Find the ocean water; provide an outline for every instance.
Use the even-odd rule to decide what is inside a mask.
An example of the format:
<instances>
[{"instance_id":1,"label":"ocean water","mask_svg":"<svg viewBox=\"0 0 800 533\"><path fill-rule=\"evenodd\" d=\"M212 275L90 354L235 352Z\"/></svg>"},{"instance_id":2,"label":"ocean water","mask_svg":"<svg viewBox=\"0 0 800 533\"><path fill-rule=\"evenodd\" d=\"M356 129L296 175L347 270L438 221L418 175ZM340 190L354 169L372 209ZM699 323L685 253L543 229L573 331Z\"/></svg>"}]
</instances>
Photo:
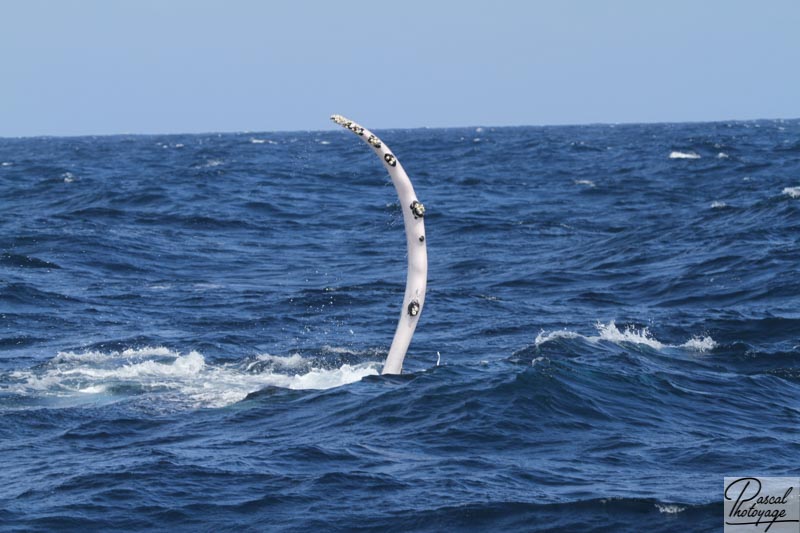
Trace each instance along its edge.
<instances>
[{"instance_id":1,"label":"ocean water","mask_svg":"<svg viewBox=\"0 0 800 533\"><path fill-rule=\"evenodd\" d=\"M0 530L344 531L721 530L723 475L800 475L800 120L685 124L377 130L405 166L425 206L430 271L426 306L401 376L378 376L396 324L404 289L406 252L400 208L386 172L367 146L347 131L0 139Z\"/></svg>"}]
</instances>

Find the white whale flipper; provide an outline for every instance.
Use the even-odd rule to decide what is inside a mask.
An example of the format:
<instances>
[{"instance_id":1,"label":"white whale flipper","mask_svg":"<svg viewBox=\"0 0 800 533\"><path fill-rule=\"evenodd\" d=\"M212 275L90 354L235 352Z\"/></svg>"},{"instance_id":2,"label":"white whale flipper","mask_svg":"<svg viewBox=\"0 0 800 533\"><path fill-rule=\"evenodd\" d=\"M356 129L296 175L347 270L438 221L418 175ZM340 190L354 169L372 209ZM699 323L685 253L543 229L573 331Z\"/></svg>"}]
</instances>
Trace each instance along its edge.
<instances>
[{"instance_id":1,"label":"white whale flipper","mask_svg":"<svg viewBox=\"0 0 800 533\"><path fill-rule=\"evenodd\" d=\"M417 199L411 181L398 160L385 144L376 136L358 124L338 115L332 115L330 119L359 136L370 145L383 162L397 191L402 209L408 249L408 268L406 288L399 322L382 373L387 374L400 374L405 356L424 305L427 281L427 255L424 222L425 207Z\"/></svg>"}]
</instances>

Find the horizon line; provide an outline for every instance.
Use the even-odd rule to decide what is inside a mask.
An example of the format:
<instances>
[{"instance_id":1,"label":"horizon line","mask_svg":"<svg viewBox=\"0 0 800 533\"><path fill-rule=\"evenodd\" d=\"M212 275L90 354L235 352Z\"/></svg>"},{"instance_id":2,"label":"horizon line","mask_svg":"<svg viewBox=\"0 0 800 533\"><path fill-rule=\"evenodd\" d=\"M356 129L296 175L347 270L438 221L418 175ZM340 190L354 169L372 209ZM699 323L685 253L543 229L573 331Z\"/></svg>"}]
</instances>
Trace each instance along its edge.
<instances>
[{"instance_id":1,"label":"horizon line","mask_svg":"<svg viewBox=\"0 0 800 533\"><path fill-rule=\"evenodd\" d=\"M541 124L520 124L498 125L479 124L467 125L443 126L380 127L374 127L370 129L377 131L404 130L419 130L487 128L499 129L508 128L543 128L593 126L622 126L655 125L700 124L735 123L771 121L800 121L799 117L766 117L743 119L725 119L703 120L669 121L591 122L580 123L576 122ZM60 139L94 137L119 137L123 136L136 137L206 135L225 135L270 133L271 134L329 132L338 130L334 125L328 128L316 129L262 130L234 130L160 133L146 132L93 133L81 134L45 134L12 136L0 135L0 140L47 139Z\"/></svg>"}]
</instances>

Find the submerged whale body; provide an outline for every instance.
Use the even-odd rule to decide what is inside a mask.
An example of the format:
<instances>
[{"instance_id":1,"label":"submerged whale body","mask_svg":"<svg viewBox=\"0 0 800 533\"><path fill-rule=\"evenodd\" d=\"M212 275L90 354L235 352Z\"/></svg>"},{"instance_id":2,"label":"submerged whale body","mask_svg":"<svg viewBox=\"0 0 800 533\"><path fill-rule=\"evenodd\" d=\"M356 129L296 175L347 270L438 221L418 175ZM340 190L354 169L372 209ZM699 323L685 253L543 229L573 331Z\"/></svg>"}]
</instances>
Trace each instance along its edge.
<instances>
[{"instance_id":1,"label":"submerged whale body","mask_svg":"<svg viewBox=\"0 0 800 533\"><path fill-rule=\"evenodd\" d=\"M401 204L408 249L408 267L406 287L399 321L382 373L387 374L400 374L405 356L423 308L427 282L427 254L424 221L425 207L417 198L410 180L397 158L379 138L362 126L340 115L332 115L330 119L354 133L367 143L380 158L388 172L395 187Z\"/></svg>"}]
</instances>

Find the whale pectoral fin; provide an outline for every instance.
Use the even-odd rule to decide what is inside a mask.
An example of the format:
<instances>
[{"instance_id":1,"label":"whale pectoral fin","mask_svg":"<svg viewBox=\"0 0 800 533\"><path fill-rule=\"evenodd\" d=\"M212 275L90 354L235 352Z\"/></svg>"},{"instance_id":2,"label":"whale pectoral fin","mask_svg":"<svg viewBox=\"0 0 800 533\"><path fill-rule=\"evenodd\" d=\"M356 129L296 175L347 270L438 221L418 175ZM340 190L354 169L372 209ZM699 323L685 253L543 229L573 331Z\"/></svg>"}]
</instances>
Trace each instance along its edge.
<instances>
[{"instance_id":1,"label":"whale pectoral fin","mask_svg":"<svg viewBox=\"0 0 800 533\"><path fill-rule=\"evenodd\" d=\"M340 115L332 115L331 119L336 123L348 129L360 137L374 150L381 159L391 178L399 198L402 209L408 252L408 267L406 287L400 318L383 370L383 374L401 374L403 362L424 305L427 281L427 253L424 223L425 207L416 197L411 181L394 153L374 134L360 125Z\"/></svg>"}]
</instances>

